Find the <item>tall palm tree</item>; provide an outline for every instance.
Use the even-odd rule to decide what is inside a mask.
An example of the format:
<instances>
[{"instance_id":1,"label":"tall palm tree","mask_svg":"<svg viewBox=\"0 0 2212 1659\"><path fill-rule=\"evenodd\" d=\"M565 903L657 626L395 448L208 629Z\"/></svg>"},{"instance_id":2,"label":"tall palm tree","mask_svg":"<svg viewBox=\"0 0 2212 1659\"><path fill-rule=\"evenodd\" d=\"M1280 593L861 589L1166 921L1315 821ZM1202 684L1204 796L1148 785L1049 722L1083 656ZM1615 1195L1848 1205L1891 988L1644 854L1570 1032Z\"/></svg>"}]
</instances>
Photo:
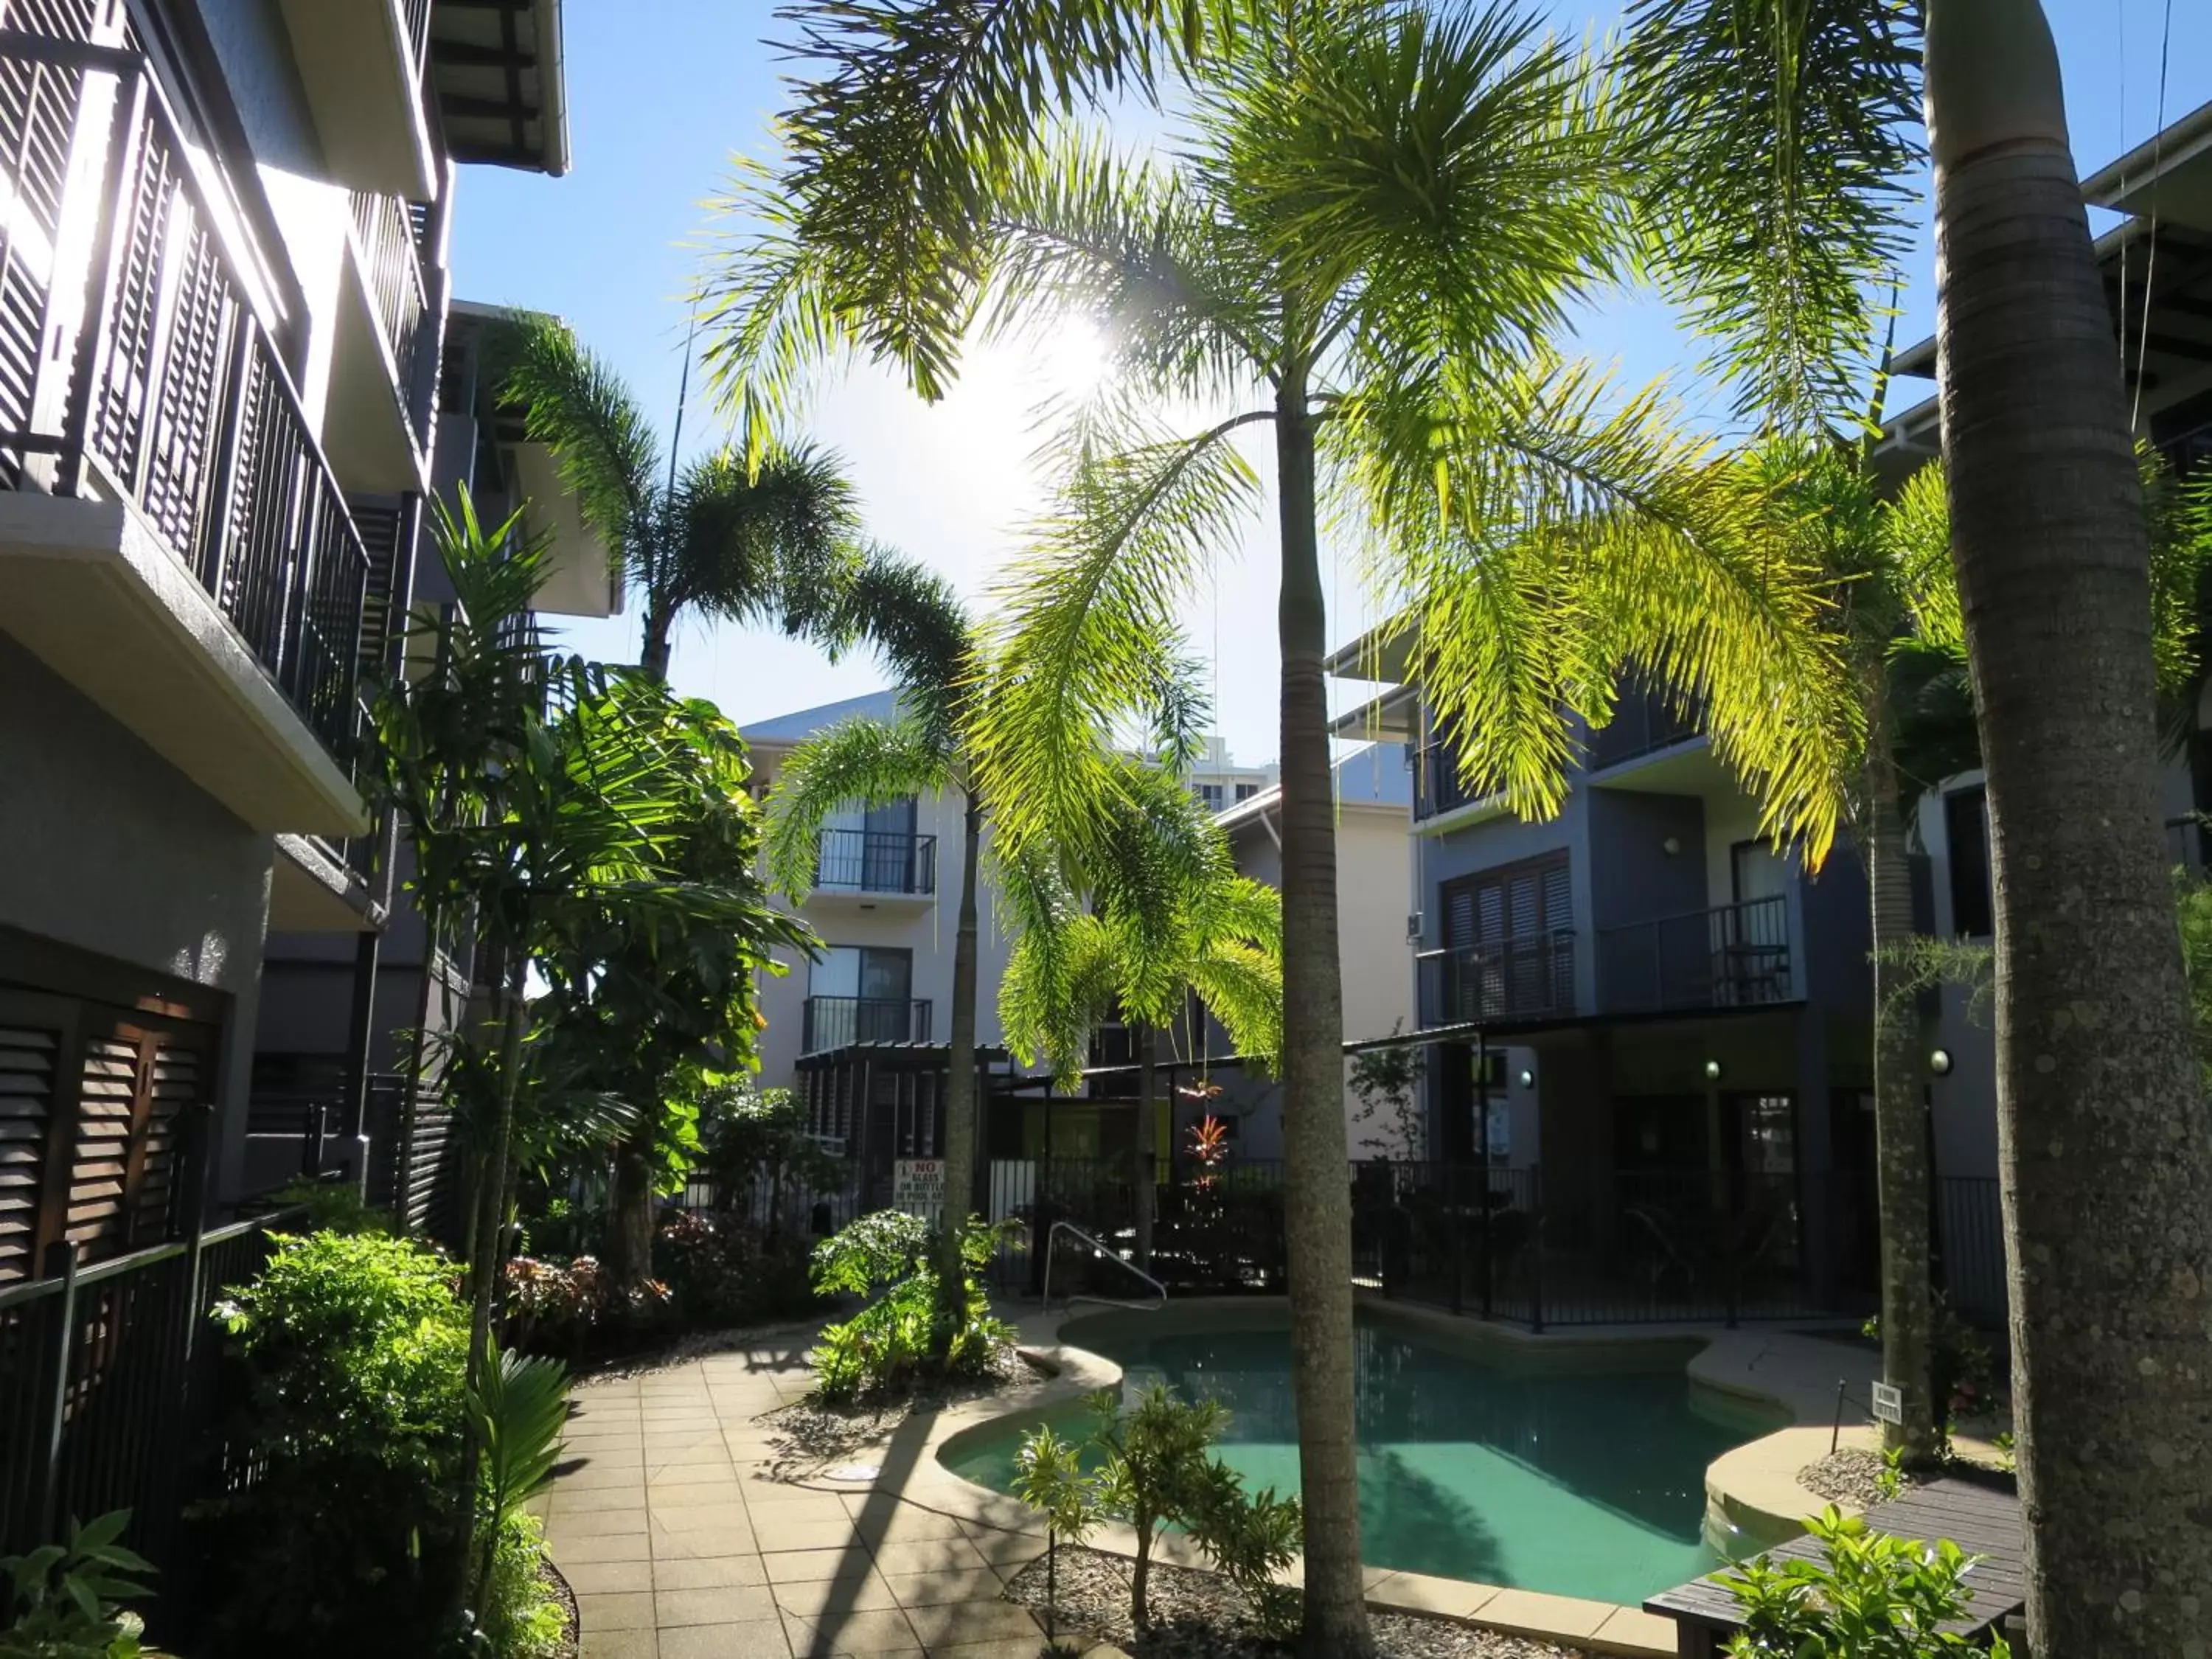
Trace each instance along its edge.
<instances>
[{"instance_id":1,"label":"tall palm tree","mask_svg":"<svg viewBox=\"0 0 2212 1659\"><path fill-rule=\"evenodd\" d=\"M2198 1088L2159 807L2149 543L2118 354L2069 148L2057 58L2040 0L1653 0L1635 20L1661 64L1649 154L1681 234L1660 244L1731 361L1819 389L1820 373L1872 337L1851 307L1869 252L1889 258L1903 222L1899 153L1924 108L1941 267L1938 369L1951 541L1988 789L1996 908L1999 1134L2029 1543L2031 1637L2038 1651L2145 1656L2185 1651L2197 1636L2199 1587L2212 1580L2212 1528L2201 1523L2203 1471L2212 1461L2212 1338L2203 1316L2202 1285L2212 1282L2212 1135ZM2094 1454L2077 1441L2083 1422L2099 1425Z\"/></svg>"},{"instance_id":2,"label":"tall palm tree","mask_svg":"<svg viewBox=\"0 0 2212 1659\"><path fill-rule=\"evenodd\" d=\"M858 643L872 647L888 667L897 694L896 714L889 720L856 716L811 737L787 757L769 799L768 863L778 888L800 900L817 881L821 834L830 815L846 805L876 807L940 793L957 797L962 812L962 851L945 1099L944 1200L939 1232L939 1340L948 1340L960 1327L967 1307L958 1230L972 1212L980 1113L977 1043L979 872L986 806L975 775L972 748L976 644L965 610L950 584L915 561L877 547L806 594L795 623L838 656Z\"/></svg>"},{"instance_id":3,"label":"tall palm tree","mask_svg":"<svg viewBox=\"0 0 2212 1659\"><path fill-rule=\"evenodd\" d=\"M657 437L618 375L550 319L528 319L494 346L503 364L505 396L522 408L526 434L551 449L563 484L575 495L585 520L618 561L642 608L641 668L656 681L667 679L674 627L687 614L754 623L782 621L787 594L805 592L825 580L854 533L857 520L852 489L836 455L807 444L776 447L748 466L724 450L675 468L665 465Z\"/></svg>"},{"instance_id":4,"label":"tall palm tree","mask_svg":"<svg viewBox=\"0 0 2212 1659\"><path fill-rule=\"evenodd\" d=\"M827 359L866 352L899 362L924 396L942 392L968 336L1048 329L1072 310L1101 319L1113 357L1106 392L1062 432L1058 488L1000 604L992 699L977 732L1002 854L1104 817L1125 787L1097 740L1125 721L1178 652L1176 607L1264 500L1237 435L1263 432L1273 448L1279 588L1286 1228L1306 1546L1304 1641L1317 1655L1371 1652L1359 1568L1350 1243L1321 539L1322 513L1361 520L1372 583L1406 611L1415 670L1441 717L1462 732L1465 783L1539 812L1563 799L1573 714L1604 724L1620 668L1638 654L1705 704L1717 750L1762 787L1774 822L1823 854L1835 828L1834 762L1856 711L1815 593L1729 468L1675 428L1658 391L1613 398L1601 375L1549 349L1567 307L1628 260L1620 209L1631 148L1586 60L1515 10L1401 0L1017 0L856 6L821 2L793 9L804 56L825 66L787 120L792 155L732 202L756 223L708 279L710 366L749 434L773 430ZM1155 161L1120 157L1079 120L1113 90L1155 100L1171 131ZM1178 427L1158 411L1195 403L1211 417Z\"/></svg>"},{"instance_id":5,"label":"tall palm tree","mask_svg":"<svg viewBox=\"0 0 2212 1659\"><path fill-rule=\"evenodd\" d=\"M1271 1069L1281 1043L1281 907L1275 890L1237 874L1224 837L1205 807L1170 769L1128 758L1124 804L1095 835L1067 837L1091 849L1087 859L1054 858L1051 847L1036 844L1000 878L1018 934L998 995L1008 1048L1025 1066L1043 1059L1064 1083L1079 1075L1099 1026L1117 1017L1137 1037L1137 1115L1131 1164L1138 1266L1152 1266L1159 1036L1184 1020L1193 998L1226 1030L1237 1055Z\"/></svg>"}]
</instances>

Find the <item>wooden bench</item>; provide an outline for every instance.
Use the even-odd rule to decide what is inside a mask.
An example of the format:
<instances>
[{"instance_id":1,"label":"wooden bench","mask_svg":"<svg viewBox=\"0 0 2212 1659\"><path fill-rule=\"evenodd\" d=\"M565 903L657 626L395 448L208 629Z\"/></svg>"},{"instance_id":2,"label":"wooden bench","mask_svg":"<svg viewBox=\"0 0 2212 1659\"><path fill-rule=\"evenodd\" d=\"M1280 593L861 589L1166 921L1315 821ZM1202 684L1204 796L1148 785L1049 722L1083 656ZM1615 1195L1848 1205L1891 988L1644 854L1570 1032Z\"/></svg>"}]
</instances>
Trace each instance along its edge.
<instances>
[{"instance_id":1,"label":"wooden bench","mask_svg":"<svg viewBox=\"0 0 2212 1659\"><path fill-rule=\"evenodd\" d=\"M2018 1498L2010 1492L1968 1480L1945 1477L1868 1510L1864 1519L1876 1531L1926 1541L1949 1539L1978 1560L1965 1580L1969 1594L1966 1614L1948 1628L1974 1637L1990 1632L2025 1603L2024 1535ZM1693 1581L1646 1599L1644 1610L1675 1621L1679 1659L1712 1659L1744 1626L1736 1599L1717 1574ZM1807 1536L1767 1553L1777 1561L1821 1559L1821 1547Z\"/></svg>"}]
</instances>

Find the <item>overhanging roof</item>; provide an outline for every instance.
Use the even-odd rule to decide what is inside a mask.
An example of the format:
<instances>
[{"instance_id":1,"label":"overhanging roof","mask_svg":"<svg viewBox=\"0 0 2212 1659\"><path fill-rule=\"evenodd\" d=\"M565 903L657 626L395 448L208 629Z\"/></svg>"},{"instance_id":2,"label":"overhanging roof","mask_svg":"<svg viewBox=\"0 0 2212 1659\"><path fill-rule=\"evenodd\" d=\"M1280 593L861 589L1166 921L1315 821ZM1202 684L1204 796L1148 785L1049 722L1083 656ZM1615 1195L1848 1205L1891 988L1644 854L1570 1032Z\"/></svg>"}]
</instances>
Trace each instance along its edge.
<instances>
[{"instance_id":1,"label":"overhanging roof","mask_svg":"<svg viewBox=\"0 0 2212 1659\"><path fill-rule=\"evenodd\" d=\"M456 161L506 166L559 176L568 171L569 161L560 0L435 0L430 22L430 86L438 108L447 151Z\"/></svg>"}]
</instances>

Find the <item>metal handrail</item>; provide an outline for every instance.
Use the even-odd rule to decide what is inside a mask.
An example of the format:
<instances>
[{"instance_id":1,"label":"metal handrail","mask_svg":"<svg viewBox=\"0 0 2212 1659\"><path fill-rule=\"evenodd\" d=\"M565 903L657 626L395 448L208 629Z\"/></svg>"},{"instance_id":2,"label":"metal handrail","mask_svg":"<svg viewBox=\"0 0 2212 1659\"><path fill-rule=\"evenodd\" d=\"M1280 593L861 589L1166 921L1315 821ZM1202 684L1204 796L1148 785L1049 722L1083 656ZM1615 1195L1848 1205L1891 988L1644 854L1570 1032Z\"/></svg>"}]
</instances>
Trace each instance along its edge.
<instances>
[{"instance_id":1,"label":"metal handrail","mask_svg":"<svg viewBox=\"0 0 2212 1659\"><path fill-rule=\"evenodd\" d=\"M1118 1266L1151 1286L1159 1298L1154 1302L1135 1302L1081 1295L1068 1297L1068 1306L1080 1302L1142 1311L1155 1311L1165 1305L1169 1295L1165 1285L1073 1224L1063 1220L1054 1222L1048 1231L1044 1266L1042 1306L1048 1310L1050 1304L1050 1285L1054 1245L1059 1235L1064 1231L1090 1247L1094 1255Z\"/></svg>"}]
</instances>

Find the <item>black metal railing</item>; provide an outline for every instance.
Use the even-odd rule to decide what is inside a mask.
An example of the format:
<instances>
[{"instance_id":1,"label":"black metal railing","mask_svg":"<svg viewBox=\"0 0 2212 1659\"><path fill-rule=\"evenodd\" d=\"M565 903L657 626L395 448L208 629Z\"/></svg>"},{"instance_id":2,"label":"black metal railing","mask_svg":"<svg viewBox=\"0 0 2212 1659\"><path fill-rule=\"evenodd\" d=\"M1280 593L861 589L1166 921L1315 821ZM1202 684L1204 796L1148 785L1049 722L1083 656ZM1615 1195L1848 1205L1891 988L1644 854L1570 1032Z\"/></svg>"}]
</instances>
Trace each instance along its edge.
<instances>
[{"instance_id":1,"label":"black metal railing","mask_svg":"<svg viewBox=\"0 0 2212 1659\"><path fill-rule=\"evenodd\" d=\"M64 1246L47 1276L0 1288L0 1554L20 1553L62 1537L70 1522L127 1507L133 1512L125 1540L165 1570L179 1566L180 1520L185 1505L246 1483L252 1471L211 1444L222 1422L220 1340L210 1311L228 1287L252 1279L269 1255L269 1233L297 1212L282 1212L84 1267ZM191 1574L164 1571L160 1612L189 1592Z\"/></svg>"},{"instance_id":2,"label":"black metal railing","mask_svg":"<svg viewBox=\"0 0 2212 1659\"><path fill-rule=\"evenodd\" d=\"M1418 750L1416 787L1413 815L1416 819L1425 819L1468 805L1474 798L1468 793L1459 776L1457 750L1449 742L1437 738Z\"/></svg>"},{"instance_id":3,"label":"black metal railing","mask_svg":"<svg viewBox=\"0 0 2212 1659\"><path fill-rule=\"evenodd\" d=\"M1611 721L1589 733L1586 746L1585 769L1595 771L1648 755L1689 740L1700 734L1696 720L1679 713L1673 700L1663 694L1624 686Z\"/></svg>"},{"instance_id":4,"label":"black metal railing","mask_svg":"<svg viewBox=\"0 0 2212 1659\"><path fill-rule=\"evenodd\" d=\"M824 890L927 896L936 891L936 836L834 829L821 831L817 887Z\"/></svg>"},{"instance_id":5,"label":"black metal railing","mask_svg":"<svg viewBox=\"0 0 2212 1659\"><path fill-rule=\"evenodd\" d=\"M1565 1017L1577 1012L1575 933L1563 928L1417 953L1419 1016L1425 1027L1440 1027L1475 1020Z\"/></svg>"},{"instance_id":6,"label":"black metal railing","mask_svg":"<svg viewBox=\"0 0 2212 1659\"><path fill-rule=\"evenodd\" d=\"M357 663L368 574L368 557L273 340L253 309L187 159L188 144L145 58L69 39L0 33L0 180L47 216L0 225L0 333L18 334L79 280L88 297L76 330L0 372L0 484L131 501L216 603L275 683L340 763L350 765L358 749ZM96 182L97 200L78 202L68 186L76 178ZM84 247L85 266L60 269L58 250ZM88 234L81 243L63 231L79 223Z\"/></svg>"},{"instance_id":7,"label":"black metal railing","mask_svg":"<svg viewBox=\"0 0 2212 1659\"><path fill-rule=\"evenodd\" d=\"M2202 878L2206 873L2204 819L2197 814L2166 819L2165 827L2168 860L2170 863L2186 871L2192 877Z\"/></svg>"},{"instance_id":8,"label":"black metal railing","mask_svg":"<svg viewBox=\"0 0 2212 1659\"><path fill-rule=\"evenodd\" d=\"M400 0L400 12L413 64L418 78L422 76L428 49L432 0Z\"/></svg>"},{"instance_id":9,"label":"black metal railing","mask_svg":"<svg viewBox=\"0 0 2212 1659\"><path fill-rule=\"evenodd\" d=\"M1599 1012L1617 1012L1765 1006L1788 1001L1798 995L1786 896L1779 895L1596 931L1595 940L1596 997Z\"/></svg>"},{"instance_id":10,"label":"black metal railing","mask_svg":"<svg viewBox=\"0 0 2212 1659\"><path fill-rule=\"evenodd\" d=\"M397 197L358 191L352 195L353 217L369 293L391 357L402 406L408 410L411 428L416 417L416 358L428 308L428 289L421 264L416 222L409 204ZM419 445L424 434L418 429L414 433Z\"/></svg>"},{"instance_id":11,"label":"black metal railing","mask_svg":"<svg viewBox=\"0 0 2212 1659\"><path fill-rule=\"evenodd\" d=\"M1935 1243L1938 1283L1953 1309L1974 1322L1990 1328L2003 1329L2008 1317L2008 1294L1999 1180L1993 1177L1941 1177L1935 1182Z\"/></svg>"},{"instance_id":12,"label":"black metal railing","mask_svg":"<svg viewBox=\"0 0 2212 1659\"><path fill-rule=\"evenodd\" d=\"M932 1004L925 1000L868 998L838 996L812 996L804 1004L803 1051L811 1054L833 1049L856 1042L926 1042L931 1040Z\"/></svg>"}]
</instances>

